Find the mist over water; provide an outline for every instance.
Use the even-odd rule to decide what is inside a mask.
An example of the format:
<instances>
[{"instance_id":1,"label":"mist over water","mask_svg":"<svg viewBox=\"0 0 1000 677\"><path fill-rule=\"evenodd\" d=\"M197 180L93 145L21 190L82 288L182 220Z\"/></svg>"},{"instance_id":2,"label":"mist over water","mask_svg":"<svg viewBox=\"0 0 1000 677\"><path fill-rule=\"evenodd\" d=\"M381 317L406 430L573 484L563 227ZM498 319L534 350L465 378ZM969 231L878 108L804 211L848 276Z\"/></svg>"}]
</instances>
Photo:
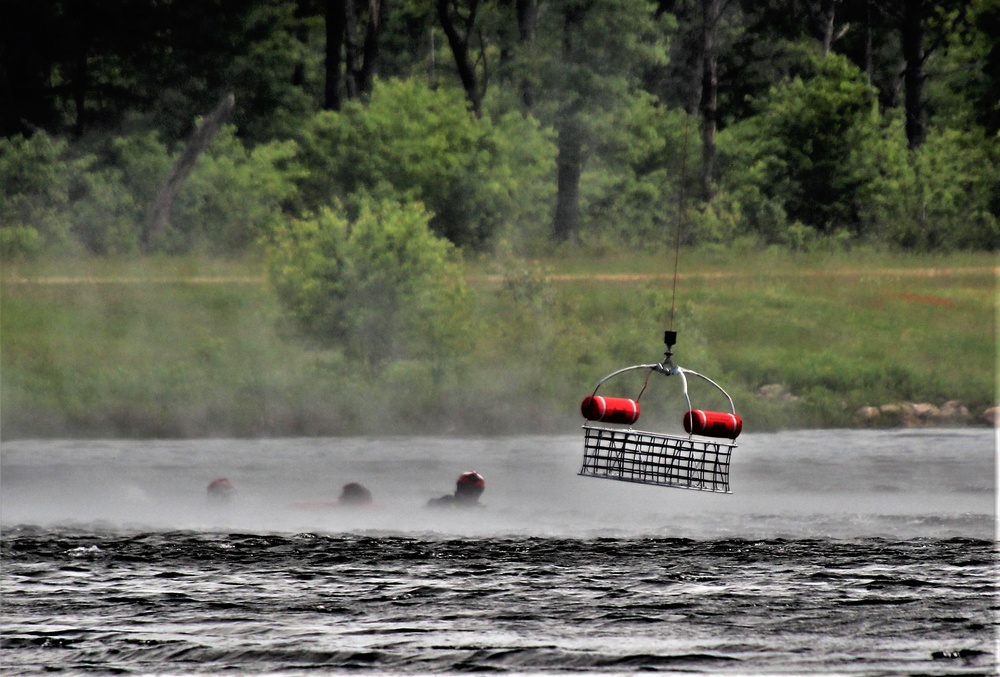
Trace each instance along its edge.
<instances>
[{"instance_id":1,"label":"mist over water","mask_svg":"<svg viewBox=\"0 0 1000 677\"><path fill-rule=\"evenodd\" d=\"M388 674L494 672L529 674L664 672L670 674L997 674L998 654L995 439L992 430L818 431L743 435L733 456L731 496L579 477L583 436L144 441L23 441L4 443L0 463L0 665L5 673ZM475 469L487 478L481 509L426 509L427 500L452 492L458 473ZM342 485L359 481L374 493L374 507L351 509L336 506ZM230 502L209 502L206 485L223 475L236 485Z\"/></svg>"},{"instance_id":2,"label":"mist over water","mask_svg":"<svg viewBox=\"0 0 1000 677\"><path fill-rule=\"evenodd\" d=\"M816 431L743 435L733 455L730 496L579 477L583 435L485 438L422 437L143 441L17 441L4 443L0 467L0 517L3 525L89 523L134 529L427 533L466 535L731 537L916 537L951 536L994 537L996 466L993 431L980 429L929 429L910 431ZM482 510L454 515L422 509L428 499L453 492L455 479L464 470L477 470L487 478ZM359 481L371 490L377 505L368 510L346 510L320 504L336 501L343 484ZM221 505L206 500L207 483L223 475L236 485L231 500Z\"/></svg>"}]
</instances>

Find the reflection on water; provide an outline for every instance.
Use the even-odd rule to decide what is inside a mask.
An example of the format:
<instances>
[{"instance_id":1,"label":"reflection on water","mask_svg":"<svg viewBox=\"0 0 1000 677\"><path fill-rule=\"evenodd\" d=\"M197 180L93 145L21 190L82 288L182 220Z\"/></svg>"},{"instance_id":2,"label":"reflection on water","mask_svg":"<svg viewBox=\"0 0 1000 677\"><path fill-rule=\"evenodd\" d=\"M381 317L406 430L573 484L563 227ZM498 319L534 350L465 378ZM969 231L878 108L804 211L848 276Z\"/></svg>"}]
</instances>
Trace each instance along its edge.
<instances>
[{"instance_id":1,"label":"reflection on water","mask_svg":"<svg viewBox=\"0 0 1000 677\"><path fill-rule=\"evenodd\" d=\"M141 529L413 533L476 535L723 537L967 537L993 539L996 504L995 434L985 429L894 431L806 431L743 435L733 456L732 495L718 495L579 477L583 435L482 438L422 437L148 441L5 441L0 458L0 518L4 527L20 524L104 523ZM458 474L475 469L487 478L482 508L474 511L424 511L427 500L452 491ZM376 504L360 511L332 507L347 482L360 482L372 491ZM236 489L228 502L208 502L206 485L219 475L230 478Z\"/></svg>"}]
</instances>

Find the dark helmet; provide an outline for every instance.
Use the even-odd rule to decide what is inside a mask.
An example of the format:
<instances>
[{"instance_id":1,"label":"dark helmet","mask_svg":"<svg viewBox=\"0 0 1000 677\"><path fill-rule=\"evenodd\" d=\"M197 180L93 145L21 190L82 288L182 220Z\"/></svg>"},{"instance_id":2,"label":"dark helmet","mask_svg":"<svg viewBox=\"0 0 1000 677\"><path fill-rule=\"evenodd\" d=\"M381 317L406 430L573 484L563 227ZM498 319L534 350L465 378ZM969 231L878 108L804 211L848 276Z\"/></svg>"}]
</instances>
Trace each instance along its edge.
<instances>
[{"instance_id":1,"label":"dark helmet","mask_svg":"<svg viewBox=\"0 0 1000 677\"><path fill-rule=\"evenodd\" d=\"M342 493L339 499L340 504L359 505L363 505L372 503L372 494L367 488L360 484L352 482L343 486Z\"/></svg>"}]
</instances>

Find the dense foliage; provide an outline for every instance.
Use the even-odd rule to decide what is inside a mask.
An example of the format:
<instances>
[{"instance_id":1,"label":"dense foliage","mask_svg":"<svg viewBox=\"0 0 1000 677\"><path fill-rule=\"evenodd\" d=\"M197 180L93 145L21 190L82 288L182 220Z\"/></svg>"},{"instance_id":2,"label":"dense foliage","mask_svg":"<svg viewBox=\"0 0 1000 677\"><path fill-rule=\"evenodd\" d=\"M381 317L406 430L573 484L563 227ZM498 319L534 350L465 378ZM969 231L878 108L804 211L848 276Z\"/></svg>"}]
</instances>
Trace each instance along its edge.
<instances>
[{"instance_id":1,"label":"dense foliage","mask_svg":"<svg viewBox=\"0 0 1000 677\"><path fill-rule=\"evenodd\" d=\"M380 195L422 203L432 212L431 227L458 246L481 248L507 223L544 220L545 194L539 194L537 186L545 184L554 152L538 126L518 116L507 116L497 122L468 115L461 93L446 89L433 90L418 80L389 80L379 84L365 103L348 102L340 112L323 111L306 120L296 136L301 148L299 161L304 169L298 208L316 210L337 200L350 202L358 195Z\"/></svg>"},{"instance_id":2,"label":"dense foliage","mask_svg":"<svg viewBox=\"0 0 1000 677\"><path fill-rule=\"evenodd\" d=\"M362 364L429 365L436 384L446 377L440 358L474 342L456 263L463 256L528 257L570 243L603 251L684 244L842 248L856 246L926 251L1000 249L1000 9L991 0L841 0L455 0L355 3L312 0L164 0L149 4L112 0L9 0L0 4L0 252L6 261L48 255L204 254L267 257L274 285L300 332ZM531 272L510 278L488 331L528 334L549 353L580 352L578 327L554 328Z\"/></svg>"},{"instance_id":3,"label":"dense foliage","mask_svg":"<svg viewBox=\"0 0 1000 677\"><path fill-rule=\"evenodd\" d=\"M170 231L154 248L169 251L245 252L273 222L301 217L338 201L350 208L362 194L421 202L431 211L431 228L464 249L489 250L500 236L527 252L551 237L614 245L669 241L678 226L692 242L729 241L733 236L794 245L822 235L920 249L997 247L1000 181L997 6L989 1L931 3L924 0L847 0L838 3L608 0L443 0L438 3L322 3L315 0L172 0L149 4L102 0L13 0L2 4L0 135L0 242L6 257L51 251L138 252L152 201L196 123L225 91L237 95L230 125L214 140L172 205Z\"/></svg>"}]
</instances>

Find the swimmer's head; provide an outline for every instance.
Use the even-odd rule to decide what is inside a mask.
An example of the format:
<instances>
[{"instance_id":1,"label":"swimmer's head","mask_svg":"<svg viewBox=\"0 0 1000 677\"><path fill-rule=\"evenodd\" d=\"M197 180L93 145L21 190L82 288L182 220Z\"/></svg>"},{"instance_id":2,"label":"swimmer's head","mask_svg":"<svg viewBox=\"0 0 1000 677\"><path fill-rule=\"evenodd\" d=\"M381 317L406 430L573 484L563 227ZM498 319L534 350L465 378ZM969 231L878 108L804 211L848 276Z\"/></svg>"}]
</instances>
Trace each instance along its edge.
<instances>
[{"instance_id":1,"label":"swimmer's head","mask_svg":"<svg viewBox=\"0 0 1000 677\"><path fill-rule=\"evenodd\" d=\"M372 503L372 494L367 488L360 484L351 482L343 486L341 495L338 500L340 504L351 505L366 505Z\"/></svg>"},{"instance_id":2,"label":"swimmer's head","mask_svg":"<svg viewBox=\"0 0 1000 677\"><path fill-rule=\"evenodd\" d=\"M221 477L211 481L207 488L208 497L212 499L227 499L234 493L234 487L232 483L228 478Z\"/></svg>"},{"instance_id":3,"label":"swimmer's head","mask_svg":"<svg viewBox=\"0 0 1000 677\"><path fill-rule=\"evenodd\" d=\"M456 483L455 499L462 501L474 502L479 499L485 488L485 481L482 475L474 471L469 471L460 475Z\"/></svg>"}]
</instances>

